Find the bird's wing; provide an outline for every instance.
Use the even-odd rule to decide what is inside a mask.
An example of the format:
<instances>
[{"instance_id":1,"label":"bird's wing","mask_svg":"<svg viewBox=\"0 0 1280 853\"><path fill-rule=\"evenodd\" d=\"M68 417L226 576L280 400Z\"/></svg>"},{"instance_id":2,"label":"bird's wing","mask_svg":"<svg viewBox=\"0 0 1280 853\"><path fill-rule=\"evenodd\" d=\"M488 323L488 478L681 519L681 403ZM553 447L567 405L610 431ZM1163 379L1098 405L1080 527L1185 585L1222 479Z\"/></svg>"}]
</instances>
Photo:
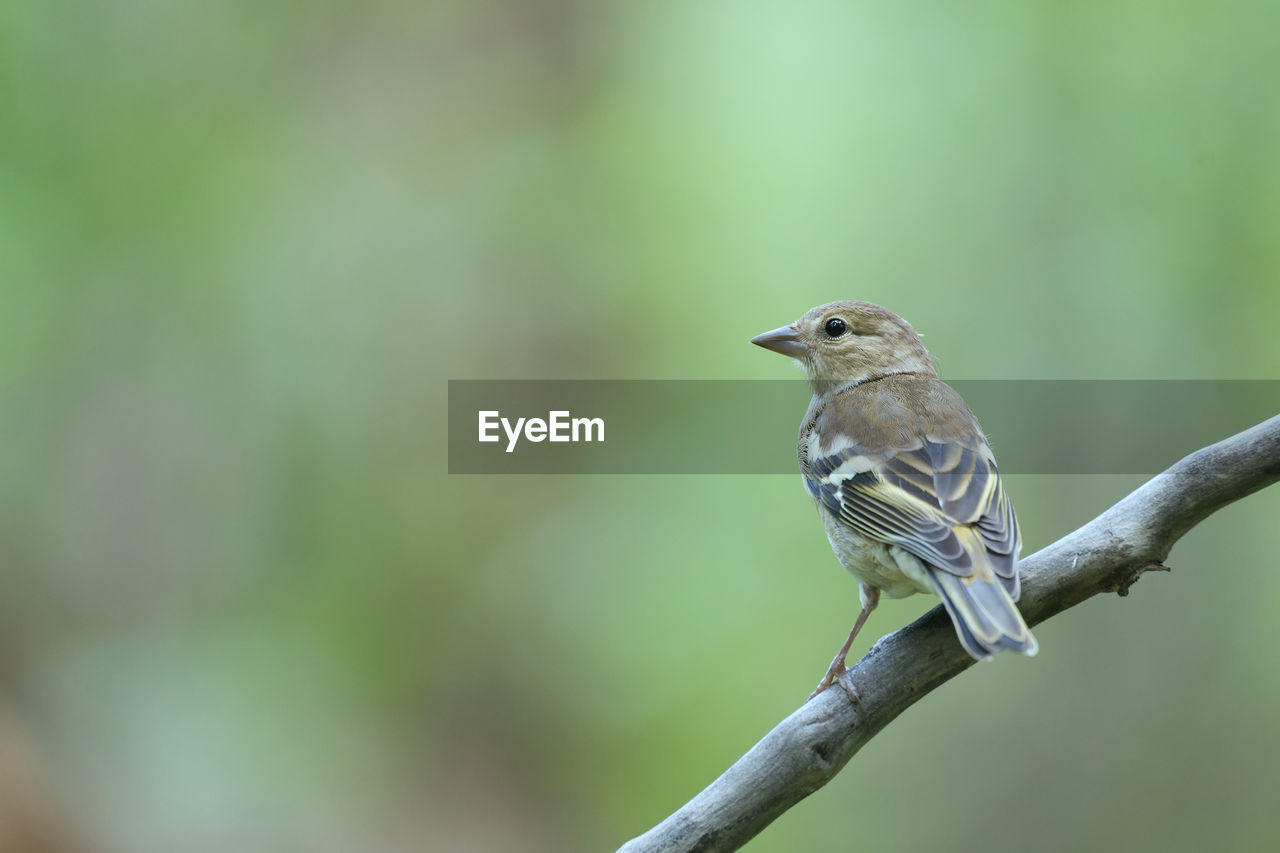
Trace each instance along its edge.
<instances>
[{"instance_id":1,"label":"bird's wing","mask_svg":"<svg viewBox=\"0 0 1280 853\"><path fill-rule=\"evenodd\" d=\"M837 519L867 538L899 546L935 568L963 578L974 574L973 559L956 532L965 526L979 535L993 570L1013 597L1017 596L1016 558L1021 544L1016 519L985 440L979 435L969 441L940 441L926 436L907 449L869 448L848 440L840 450L824 455L810 455L805 479L810 491Z\"/></svg>"}]
</instances>

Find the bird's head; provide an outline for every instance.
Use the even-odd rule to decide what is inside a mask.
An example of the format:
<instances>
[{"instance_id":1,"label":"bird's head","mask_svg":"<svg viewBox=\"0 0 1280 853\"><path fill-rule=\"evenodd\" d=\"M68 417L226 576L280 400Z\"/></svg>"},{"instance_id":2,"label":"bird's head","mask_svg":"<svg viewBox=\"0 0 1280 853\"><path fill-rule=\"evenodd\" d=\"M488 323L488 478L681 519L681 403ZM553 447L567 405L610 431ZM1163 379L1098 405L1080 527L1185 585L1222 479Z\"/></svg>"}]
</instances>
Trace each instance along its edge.
<instances>
[{"instance_id":1,"label":"bird's head","mask_svg":"<svg viewBox=\"0 0 1280 853\"><path fill-rule=\"evenodd\" d=\"M792 324L759 335L751 339L752 343L795 359L802 365L816 392L822 393L895 374L922 374L936 377L936 372L919 336L905 320L880 306L860 301L837 301L813 308Z\"/></svg>"}]
</instances>

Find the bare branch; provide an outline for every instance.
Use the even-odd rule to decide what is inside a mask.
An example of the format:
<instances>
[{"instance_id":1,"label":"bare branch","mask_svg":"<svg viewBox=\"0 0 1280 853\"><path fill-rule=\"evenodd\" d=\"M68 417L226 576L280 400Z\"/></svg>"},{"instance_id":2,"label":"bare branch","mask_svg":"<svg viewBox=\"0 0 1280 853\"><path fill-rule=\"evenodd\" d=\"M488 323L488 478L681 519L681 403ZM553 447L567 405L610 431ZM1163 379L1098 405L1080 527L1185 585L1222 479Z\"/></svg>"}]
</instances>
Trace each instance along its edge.
<instances>
[{"instance_id":1,"label":"bare branch","mask_svg":"<svg viewBox=\"0 0 1280 853\"><path fill-rule=\"evenodd\" d=\"M738 849L794 804L827 783L861 747L911 704L974 663L958 644L949 620L940 605L912 624L879 640L851 670L861 702L855 706L842 690L830 689L793 712L714 782L654 828L623 845L619 853L647 851L725 851ZM1019 606L1030 625L1037 624L1101 592L1124 593L1144 572L1160 568L1177 539L1219 508L1280 480L1280 419L1278 415L1244 432L1187 456L1084 526L1022 561L1023 593Z\"/></svg>"}]
</instances>

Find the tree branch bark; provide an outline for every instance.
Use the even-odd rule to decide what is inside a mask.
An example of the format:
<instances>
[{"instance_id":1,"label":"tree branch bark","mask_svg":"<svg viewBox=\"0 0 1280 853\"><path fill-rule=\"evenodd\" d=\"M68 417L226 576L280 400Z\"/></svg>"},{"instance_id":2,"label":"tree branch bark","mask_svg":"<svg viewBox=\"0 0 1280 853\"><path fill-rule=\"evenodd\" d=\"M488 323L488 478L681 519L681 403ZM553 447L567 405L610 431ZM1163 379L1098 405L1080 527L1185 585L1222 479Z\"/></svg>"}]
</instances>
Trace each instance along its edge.
<instances>
[{"instance_id":1,"label":"tree branch bark","mask_svg":"<svg viewBox=\"0 0 1280 853\"><path fill-rule=\"evenodd\" d=\"M702 792L651 830L621 846L619 853L647 851L726 851L738 849L793 805L831 780L858 750L906 708L974 663L958 644L946 613L940 605L912 624L880 639L852 669L852 678L861 701L854 705L842 689L829 689L791 714ZM1178 538L1215 511L1280 479L1280 414L1248 430L1189 455L1121 500L1089 523L1020 562L1023 579L1020 610L1033 626L1101 592L1125 593L1146 570L1159 569Z\"/></svg>"}]
</instances>

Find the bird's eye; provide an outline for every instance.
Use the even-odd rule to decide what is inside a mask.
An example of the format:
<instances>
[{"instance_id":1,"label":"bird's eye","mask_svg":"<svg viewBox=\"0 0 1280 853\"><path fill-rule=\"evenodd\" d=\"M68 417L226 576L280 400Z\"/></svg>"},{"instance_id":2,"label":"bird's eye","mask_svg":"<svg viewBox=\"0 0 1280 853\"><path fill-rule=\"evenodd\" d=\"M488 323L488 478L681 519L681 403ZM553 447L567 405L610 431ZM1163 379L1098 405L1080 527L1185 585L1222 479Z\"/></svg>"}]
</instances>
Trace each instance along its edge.
<instances>
[{"instance_id":1,"label":"bird's eye","mask_svg":"<svg viewBox=\"0 0 1280 853\"><path fill-rule=\"evenodd\" d=\"M842 319L838 317L833 317L827 321L824 327L825 333L831 338L837 338L845 334L848 329L847 323Z\"/></svg>"}]
</instances>

